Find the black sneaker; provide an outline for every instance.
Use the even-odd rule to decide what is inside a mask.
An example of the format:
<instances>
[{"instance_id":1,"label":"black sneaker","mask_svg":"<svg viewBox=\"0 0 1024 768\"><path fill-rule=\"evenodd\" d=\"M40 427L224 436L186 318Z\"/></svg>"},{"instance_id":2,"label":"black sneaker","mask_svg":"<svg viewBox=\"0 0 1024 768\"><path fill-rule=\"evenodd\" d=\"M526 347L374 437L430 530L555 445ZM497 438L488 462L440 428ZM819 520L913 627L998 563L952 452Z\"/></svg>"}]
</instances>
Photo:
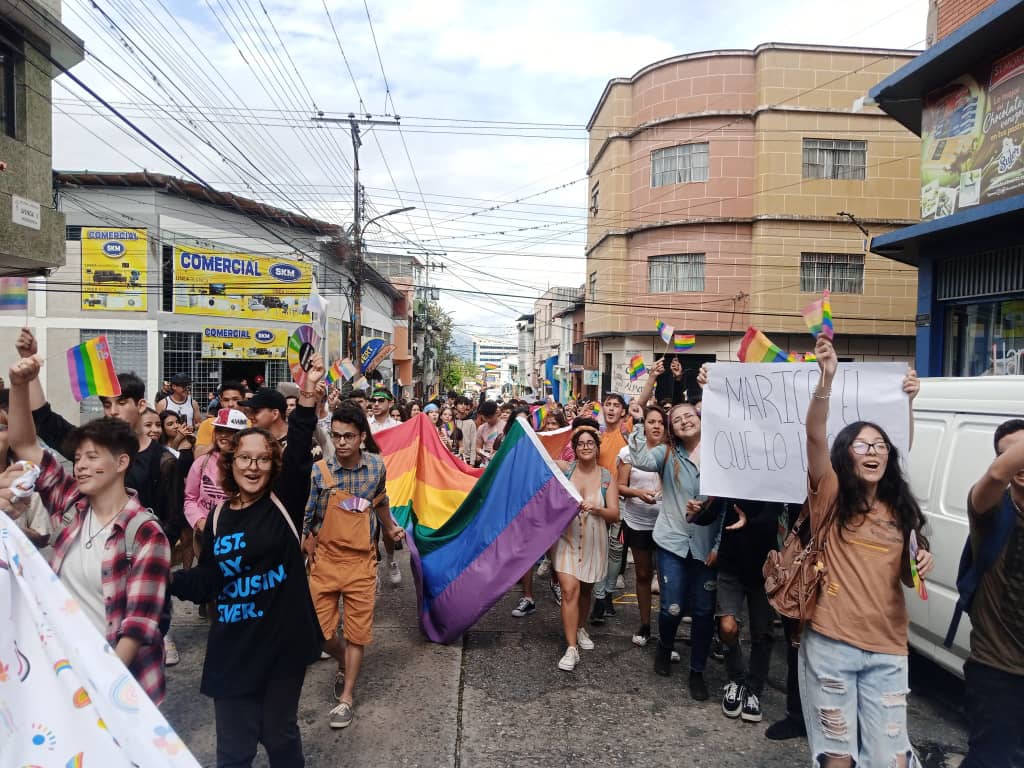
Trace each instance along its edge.
<instances>
[{"instance_id":1,"label":"black sneaker","mask_svg":"<svg viewBox=\"0 0 1024 768\"><path fill-rule=\"evenodd\" d=\"M755 723L762 721L762 714L758 695L745 688L743 690L743 703L741 717L742 721Z\"/></svg>"},{"instance_id":2,"label":"black sneaker","mask_svg":"<svg viewBox=\"0 0 1024 768\"><path fill-rule=\"evenodd\" d=\"M771 740L781 741L796 738L806 738L807 733L805 725L802 719L798 719L787 715L787 716L771 725L765 730L765 737Z\"/></svg>"},{"instance_id":3,"label":"black sneaker","mask_svg":"<svg viewBox=\"0 0 1024 768\"><path fill-rule=\"evenodd\" d=\"M656 648L654 667L656 674L666 677L672 675L671 662L671 656L672 652L670 648L666 648L658 641Z\"/></svg>"},{"instance_id":4,"label":"black sneaker","mask_svg":"<svg viewBox=\"0 0 1024 768\"><path fill-rule=\"evenodd\" d=\"M691 698L697 701L706 701L709 697L709 692L702 673L691 671L689 678L689 690Z\"/></svg>"},{"instance_id":5,"label":"black sneaker","mask_svg":"<svg viewBox=\"0 0 1024 768\"><path fill-rule=\"evenodd\" d=\"M516 606L511 612L514 617L524 617L532 613L537 609L534 600L526 597L521 597Z\"/></svg>"},{"instance_id":6,"label":"black sneaker","mask_svg":"<svg viewBox=\"0 0 1024 768\"><path fill-rule=\"evenodd\" d=\"M724 688L725 692L722 701L722 710L724 715L730 718L734 718L739 717L743 708L744 698L744 690L743 686L735 682L730 681Z\"/></svg>"},{"instance_id":7,"label":"black sneaker","mask_svg":"<svg viewBox=\"0 0 1024 768\"><path fill-rule=\"evenodd\" d=\"M613 603L613 599L611 595L607 595L604 601L605 603L605 612L607 616L616 616L616 611Z\"/></svg>"},{"instance_id":8,"label":"black sneaker","mask_svg":"<svg viewBox=\"0 0 1024 768\"><path fill-rule=\"evenodd\" d=\"M602 597L602 599L595 600L589 620L592 625L601 625L605 623L605 601Z\"/></svg>"}]
</instances>

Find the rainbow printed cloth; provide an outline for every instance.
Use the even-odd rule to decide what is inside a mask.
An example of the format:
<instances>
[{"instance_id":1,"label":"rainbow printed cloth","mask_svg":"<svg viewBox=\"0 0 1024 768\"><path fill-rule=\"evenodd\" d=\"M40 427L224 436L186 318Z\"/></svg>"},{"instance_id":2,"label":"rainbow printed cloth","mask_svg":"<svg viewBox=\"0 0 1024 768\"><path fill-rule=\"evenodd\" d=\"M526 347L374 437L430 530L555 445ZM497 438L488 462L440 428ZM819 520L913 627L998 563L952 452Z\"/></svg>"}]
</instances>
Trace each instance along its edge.
<instances>
[{"instance_id":1,"label":"rainbow printed cloth","mask_svg":"<svg viewBox=\"0 0 1024 768\"><path fill-rule=\"evenodd\" d=\"M663 341L667 344L671 343L674 333L674 327L660 320L656 320L655 327Z\"/></svg>"},{"instance_id":2,"label":"rainbow printed cloth","mask_svg":"<svg viewBox=\"0 0 1024 768\"><path fill-rule=\"evenodd\" d=\"M638 378L646 373L646 368L644 362L643 357L639 355L635 355L631 359L627 369L629 376L631 382L636 381Z\"/></svg>"},{"instance_id":3,"label":"rainbow printed cloth","mask_svg":"<svg viewBox=\"0 0 1024 768\"><path fill-rule=\"evenodd\" d=\"M834 338L834 329L830 299L830 292L826 290L823 294L822 298L806 306L801 312L805 322L812 336L816 337L822 333L830 340Z\"/></svg>"},{"instance_id":4,"label":"rainbow printed cloth","mask_svg":"<svg viewBox=\"0 0 1024 768\"><path fill-rule=\"evenodd\" d=\"M679 333L673 335L673 339L672 343L674 352L682 352L690 349L695 346L695 336L691 334L677 334Z\"/></svg>"},{"instance_id":5,"label":"rainbow printed cloth","mask_svg":"<svg viewBox=\"0 0 1024 768\"><path fill-rule=\"evenodd\" d=\"M416 525L408 538L422 629L431 642L452 643L504 595L558 538L578 510L581 497L550 457L538 437L521 415L501 442L501 446L470 493L439 528ZM388 436L402 428L395 428L378 434Z\"/></svg>"},{"instance_id":6,"label":"rainbow printed cloth","mask_svg":"<svg viewBox=\"0 0 1024 768\"><path fill-rule=\"evenodd\" d=\"M37 549L7 515L0 515L0 602L3 606L3 619L0 623L0 689L4 690L0 708L0 766L42 765L46 766L124 768L143 766L150 768L200 768L197 761L119 658L114 653Z\"/></svg>"},{"instance_id":7,"label":"rainbow printed cloth","mask_svg":"<svg viewBox=\"0 0 1024 768\"><path fill-rule=\"evenodd\" d=\"M472 468L444 447L433 424L424 413L398 426L377 433L374 437L380 448L387 472L387 490L395 521L407 528L414 519L418 525L431 529L439 528L449 519L473 487L483 470L478 468Z\"/></svg>"},{"instance_id":8,"label":"rainbow printed cloth","mask_svg":"<svg viewBox=\"0 0 1024 768\"><path fill-rule=\"evenodd\" d=\"M759 330L750 326L741 341L737 356L741 362L790 362L790 357L771 341Z\"/></svg>"},{"instance_id":9,"label":"rainbow printed cloth","mask_svg":"<svg viewBox=\"0 0 1024 768\"><path fill-rule=\"evenodd\" d=\"M112 361L106 336L100 336L71 348L66 353L71 390L76 400L81 401L90 395L107 396L117 396L121 394L120 385Z\"/></svg>"},{"instance_id":10,"label":"rainbow printed cloth","mask_svg":"<svg viewBox=\"0 0 1024 768\"><path fill-rule=\"evenodd\" d=\"M0 281L0 310L26 310L28 298L28 277L2 277Z\"/></svg>"}]
</instances>

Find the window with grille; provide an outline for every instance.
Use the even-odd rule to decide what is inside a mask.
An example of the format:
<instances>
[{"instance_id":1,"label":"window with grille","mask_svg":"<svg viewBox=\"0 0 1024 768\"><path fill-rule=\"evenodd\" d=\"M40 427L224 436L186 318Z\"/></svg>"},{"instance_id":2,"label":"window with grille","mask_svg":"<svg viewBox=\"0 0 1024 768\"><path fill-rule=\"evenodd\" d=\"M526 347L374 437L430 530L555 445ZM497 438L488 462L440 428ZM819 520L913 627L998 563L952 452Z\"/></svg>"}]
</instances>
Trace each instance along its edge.
<instances>
[{"instance_id":1,"label":"window with grille","mask_svg":"<svg viewBox=\"0 0 1024 768\"><path fill-rule=\"evenodd\" d=\"M145 381L147 373L147 336L145 331L126 331L103 329L80 329L80 344L102 335L106 337L115 369L119 373L134 373ZM102 407L98 397L88 397L81 401L80 406L81 423L103 416ZM151 399L155 393L146 392L147 398Z\"/></svg>"},{"instance_id":2,"label":"window with grille","mask_svg":"<svg viewBox=\"0 0 1024 768\"><path fill-rule=\"evenodd\" d=\"M700 292L705 291L705 253L694 254L674 254L650 257L649 262L649 293Z\"/></svg>"},{"instance_id":3,"label":"window with grille","mask_svg":"<svg viewBox=\"0 0 1024 768\"><path fill-rule=\"evenodd\" d=\"M864 180L866 167L866 141L837 139L821 139L803 138L803 178L815 179Z\"/></svg>"},{"instance_id":4,"label":"window with grille","mask_svg":"<svg viewBox=\"0 0 1024 768\"><path fill-rule=\"evenodd\" d=\"M202 337L201 333L175 332L163 332L161 336L161 376L165 380L178 373L184 373L192 378L192 392L195 399L202 404L206 402L206 395L211 390L216 390L222 379L221 360L202 358Z\"/></svg>"},{"instance_id":5,"label":"window with grille","mask_svg":"<svg viewBox=\"0 0 1024 768\"><path fill-rule=\"evenodd\" d=\"M864 254L818 253L803 252L801 256L800 269L800 292L820 293L827 289L833 293L862 294L864 290Z\"/></svg>"},{"instance_id":6,"label":"window with grille","mask_svg":"<svg viewBox=\"0 0 1024 768\"><path fill-rule=\"evenodd\" d=\"M701 143L687 144L655 150L651 153L651 187L657 187L672 184L707 181L709 164L709 143Z\"/></svg>"},{"instance_id":7,"label":"window with grille","mask_svg":"<svg viewBox=\"0 0 1024 768\"><path fill-rule=\"evenodd\" d=\"M597 272L596 271L589 275L588 288L589 302L594 303L596 302Z\"/></svg>"},{"instance_id":8,"label":"window with grille","mask_svg":"<svg viewBox=\"0 0 1024 768\"><path fill-rule=\"evenodd\" d=\"M599 211L599 184L595 184L591 192L591 212L592 216L596 217Z\"/></svg>"}]
</instances>

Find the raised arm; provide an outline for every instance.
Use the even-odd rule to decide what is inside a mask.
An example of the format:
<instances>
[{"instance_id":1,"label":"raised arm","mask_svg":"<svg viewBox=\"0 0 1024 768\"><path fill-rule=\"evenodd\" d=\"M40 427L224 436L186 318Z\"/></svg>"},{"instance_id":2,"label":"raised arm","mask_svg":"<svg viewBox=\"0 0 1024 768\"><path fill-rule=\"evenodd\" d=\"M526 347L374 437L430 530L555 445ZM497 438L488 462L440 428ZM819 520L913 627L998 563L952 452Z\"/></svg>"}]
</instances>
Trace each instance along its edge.
<instances>
[{"instance_id":1,"label":"raised arm","mask_svg":"<svg viewBox=\"0 0 1024 768\"><path fill-rule=\"evenodd\" d=\"M1007 442L1005 450L995 458L981 478L975 483L970 492L970 505L973 512L977 517L984 517L999 504L1002 496L1014 475L1024 470L1024 440L1016 436L1024 433L1012 433L1005 438Z\"/></svg>"},{"instance_id":2,"label":"raised arm","mask_svg":"<svg viewBox=\"0 0 1024 768\"><path fill-rule=\"evenodd\" d=\"M38 375L43 361L36 355L26 357L22 357L11 366L9 377L10 387L8 417L8 434L9 450L19 459L28 460L39 465L44 455L38 441L30 405L30 387L34 381L38 387Z\"/></svg>"},{"instance_id":3,"label":"raised arm","mask_svg":"<svg viewBox=\"0 0 1024 768\"><path fill-rule=\"evenodd\" d=\"M837 358L831 341L823 335L819 335L815 348L815 352L821 376L818 384L809 402L806 418L806 425L808 476L811 487L817 489L821 479L828 471L831 465L827 440L827 421L832 384L837 367Z\"/></svg>"},{"instance_id":4,"label":"raised arm","mask_svg":"<svg viewBox=\"0 0 1024 768\"><path fill-rule=\"evenodd\" d=\"M915 370L908 367L908 371L903 382L903 391L909 396L909 435L908 448L912 448L914 437L914 418L913 403L920 390L920 380Z\"/></svg>"},{"instance_id":5,"label":"raised arm","mask_svg":"<svg viewBox=\"0 0 1024 768\"><path fill-rule=\"evenodd\" d=\"M628 440L630 451L630 458L632 465L638 469L655 472L661 472L665 464L667 448L664 444L649 448L645 437L644 426L642 421L635 426Z\"/></svg>"},{"instance_id":6,"label":"raised arm","mask_svg":"<svg viewBox=\"0 0 1024 768\"><path fill-rule=\"evenodd\" d=\"M656 360L649 372L643 388L637 398L642 407L646 407L655 389L658 379L665 370L664 358Z\"/></svg>"}]
</instances>

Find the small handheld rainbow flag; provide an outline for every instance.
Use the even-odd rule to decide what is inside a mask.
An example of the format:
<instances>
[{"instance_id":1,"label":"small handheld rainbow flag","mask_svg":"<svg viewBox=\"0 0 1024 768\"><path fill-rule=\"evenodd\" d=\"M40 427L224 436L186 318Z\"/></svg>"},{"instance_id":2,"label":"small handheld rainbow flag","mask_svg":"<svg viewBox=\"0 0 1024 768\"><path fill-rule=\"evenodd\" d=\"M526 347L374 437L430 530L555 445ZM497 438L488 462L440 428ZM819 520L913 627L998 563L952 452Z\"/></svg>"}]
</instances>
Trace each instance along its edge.
<instances>
[{"instance_id":1,"label":"small handheld rainbow flag","mask_svg":"<svg viewBox=\"0 0 1024 768\"><path fill-rule=\"evenodd\" d=\"M601 420L602 411L600 403L593 401L583 411L582 415L588 415L597 420Z\"/></svg>"},{"instance_id":2,"label":"small handheld rainbow flag","mask_svg":"<svg viewBox=\"0 0 1024 768\"><path fill-rule=\"evenodd\" d=\"M773 343L759 330L750 326L741 341L738 353L739 361L744 362L790 362L789 356Z\"/></svg>"},{"instance_id":3,"label":"small handheld rainbow flag","mask_svg":"<svg viewBox=\"0 0 1024 768\"><path fill-rule=\"evenodd\" d=\"M631 382L635 381L641 376L645 374L646 370L643 357L639 355L636 355L631 358L630 363L627 369L629 376Z\"/></svg>"},{"instance_id":4,"label":"small handheld rainbow flag","mask_svg":"<svg viewBox=\"0 0 1024 768\"><path fill-rule=\"evenodd\" d=\"M67 359L71 389L76 400L80 401L91 395L114 397L121 394L121 389L111 357L108 344L105 336L100 336L67 350Z\"/></svg>"},{"instance_id":5,"label":"small handheld rainbow flag","mask_svg":"<svg viewBox=\"0 0 1024 768\"><path fill-rule=\"evenodd\" d=\"M675 352L682 352L690 349L695 346L695 336L691 334L683 334L675 333L673 337L672 345Z\"/></svg>"},{"instance_id":6,"label":"small handheld rainbow flag","mask_svg":"<svg viewBox=\"0 0 1024 768\"><path fill-rule=\"evenodd\" d=\"M531 412L531 422L534 430L539 432L542 428L548 414L547 406L543 406L535 407Z\"/></svg>"},{"instance_id":7,"label":"small handheld rainbow flag","mask_svg":"<svg viewBox=\"0 0 1024 768\"><path fill-rule=\"evenodd\" d=\"M667 324L660 320L657 320L655 325L656 329L664 342L668 345L672 340L674 330L673 326Z\"/></svg>"},{"instance_id":8,"label":"small handheld rainbow flag","mask_svg":"<svg viewBox=\"0 0 1024 768\"><path fill-rule=\"evenodd\" d=\"M343 378L340 366L341 362L340 360L335 360L327 371L326 374L327 381L330 386L337 386L343 379Z\"/></svg>"},{"instance_id":9,"label":"small handheld rainbow flag","mask_svg":"<svg viewBox=\"0 0 1024 768\"><path fill-rule=\"evenodd\" d=\"M823 333L830 341L834 336L834 330L830 299L830 292L825 290L821 299L812 303L803 309L801 313L809 330L814 338Z\"/></svg>"},{"instance_id":10,"label":"small handheld rainbow flag","mask_svg":"<svg viewBox=\"0 0 1024 768\"><path fill-rule=\"evenodd\" d=\"M5 277L0 279L0 310L26 310L28 297L28 278L22 277Z\"/></svg>"}]
</instances>

